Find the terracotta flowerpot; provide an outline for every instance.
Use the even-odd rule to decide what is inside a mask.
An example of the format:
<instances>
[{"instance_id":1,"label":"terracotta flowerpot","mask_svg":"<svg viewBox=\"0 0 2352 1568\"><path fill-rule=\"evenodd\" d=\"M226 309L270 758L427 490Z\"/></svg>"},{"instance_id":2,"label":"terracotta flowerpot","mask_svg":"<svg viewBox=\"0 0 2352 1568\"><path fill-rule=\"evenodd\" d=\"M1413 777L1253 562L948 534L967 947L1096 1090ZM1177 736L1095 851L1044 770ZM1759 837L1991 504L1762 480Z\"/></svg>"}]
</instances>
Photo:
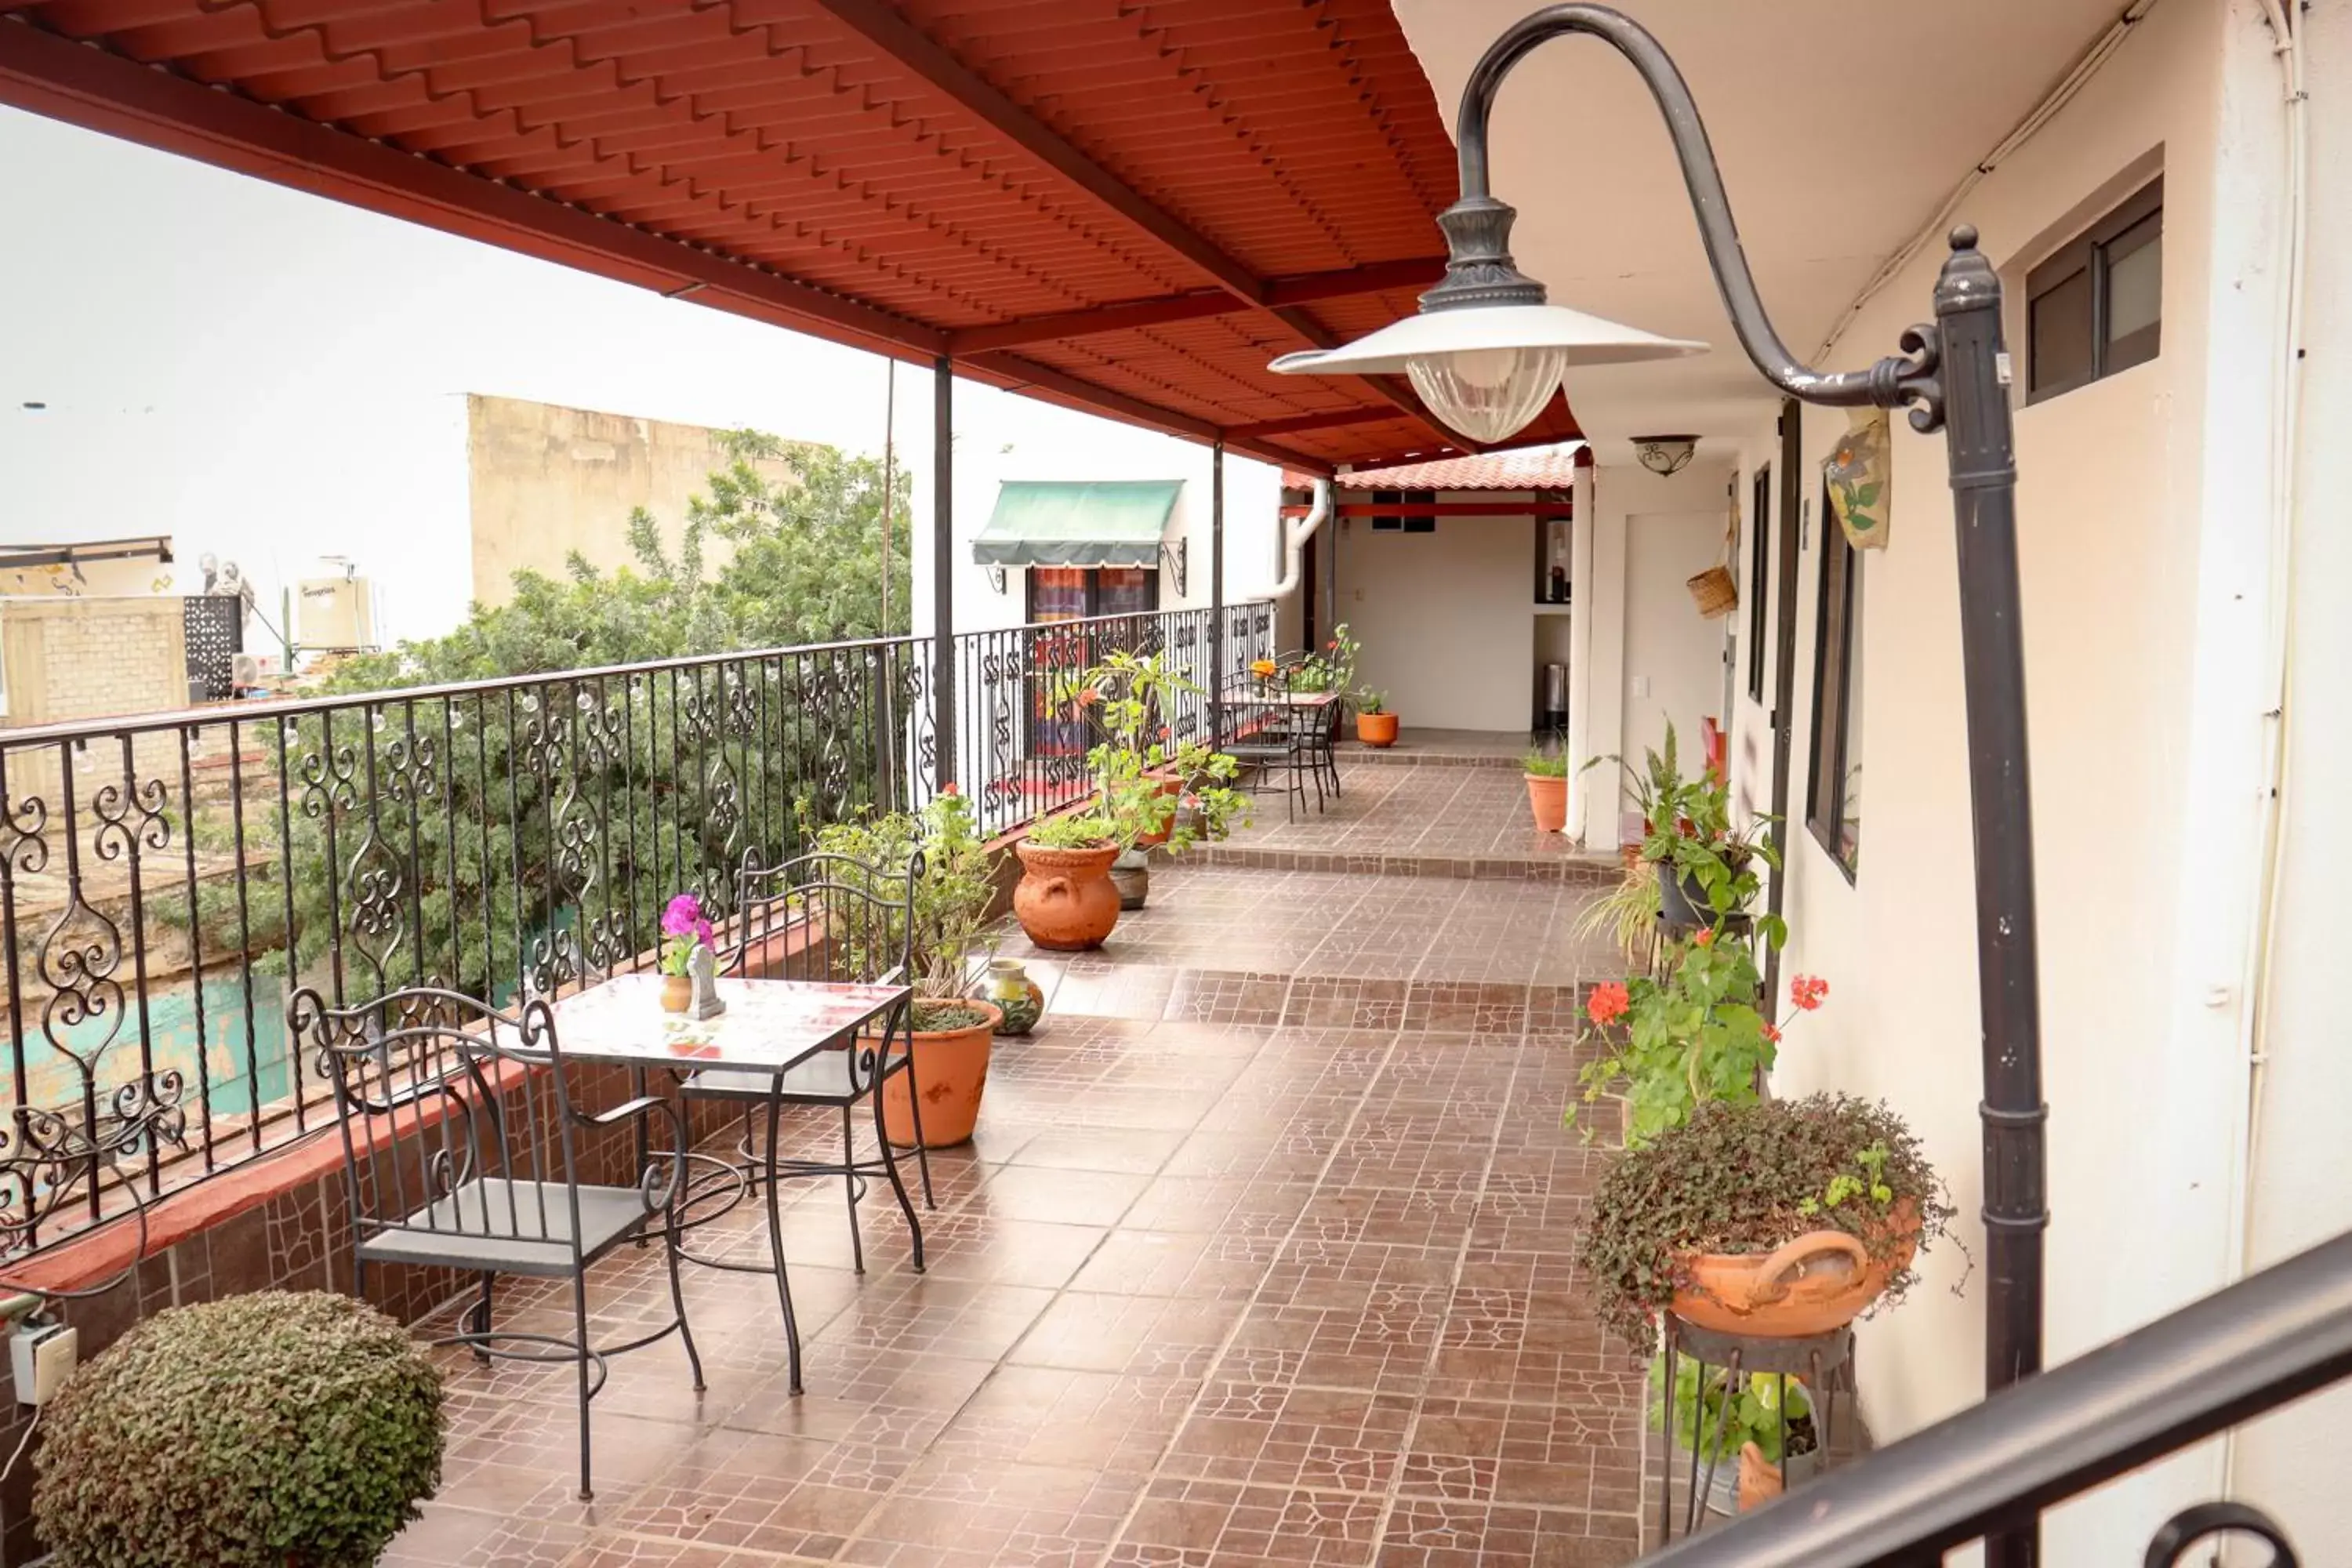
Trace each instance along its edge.
<instances>
[{"instance_id":1,"label":"terracotta flowerpot","mask_svg":"<svg viewBox=\"0 0 2352 1568\"><path fill-rule=\"evenodd\" d=\"M1355 720L1357 738L1362 744L1376 748L1385 748L1396 743L1400 721L1394 712L1384 711L1376 713L1358 713Z\"/></svg>"},{"instance_id":2,"label":"terracotta flowerpot","mask_svg":"<svg viewBox=\"0 0 2352 1568\"><path fill-rule=\"evenodd\" d=\"M665 974L660 993L660 1005L667 1012L683 1014L690 1007L692 1000L692 981L690 976L683 974Z\"/></svg>"},{"instance_id":3,"label":"terracotta flowerpot","mask_svg":"<svg viewBox=\"0 0 2352 1568\"><path fill-rule=\"evenodd\" d=\"M1738 1507L1743 1513L1782 1495L1783 1482L1780 1468L1767 1460L1757 1444L1749 1442L1742 1446L1738 1462Z\"/></svg>"},{"instance_id":4,"label":"terracotta flowerpot","mask_svg":"<svg viewBox=\"0 0 2352 1568\"><path fill-rule=\"evenodd\" d=\"M1564 777L1527 774L1526 779L1536 827L1540 832L1559 832L1564 828L1567 815L1566 799L1568 780Z\"/></svg>"},{"instance_id":5,"label":"terracotta flowerpot","mask_svg":"<svg viewBox=\"0 0 2352 1568\"><path fill-rule=\"evenodd\" d=\"M1679 1260L1688 1283L1675 1290L1671 1310L1685 1322L1720 1332L1766 1338L1801 1338L1832 1331L1847 1325L1883 1293L1892 1277L1909 1266L1920 1228L1919 1215L1906 1204L1889 1218L1899 1243L1885 1259L1874 1258L1862 1241L1843 1231L1822 1230L1801 1235L1769 1254L1688 1254Z\"/></svg>"},{"instance_id":6,"label":"terracotta flowerpot","mask_svg":"<svg viewBox=\"0 0 2352 1568\"><path fill-rule=\"evenodd\" d=\"M1120 895L1108 879L1111 866L1118 852L1115 847L1076 849L1042 848L1024 841L1014 847L1025 872L1014 893L1013 910L1025 933L1037 946L1053 951L1081 951L1098 947L1118 924Z\"/></svg>"},{"instance_id":7,"label":"terracotta flowerpot","mask_svg":"<svg viewBox=\"0 0 2352 1568\"><path fill-rule=\"evenodd\" d=\"M908 1089L921 1097L922 1142L927 1149L961 1144L972 1137L982 1104L994 1030L1003 1018L1000 1010L991 1004L975 1000L963 1004L987 1014L985 1020L961 1030L916 1031L911 1036L912 1065L910 1070L889 1077L883 1089L883 1117L886 1134L894 1145L910 1148L917 1142Z\"/></svg>"},{"instance_id":8,"label":"terracotta flowerpot","mask_svg":"<svg viewBox=\"0 0 2352 1568\"><path fill-rule=\"evenodd\" d=\"M1137 841L1139 848L1155 847L1167 843L1175 823L1175 816L1172 813L1170 818L1170 827L1156 833L1140 836ZM1173 777L1160 781L1160 794L1164 797L1181 795L1181 781Z\"/></svg>"}]
</instances>

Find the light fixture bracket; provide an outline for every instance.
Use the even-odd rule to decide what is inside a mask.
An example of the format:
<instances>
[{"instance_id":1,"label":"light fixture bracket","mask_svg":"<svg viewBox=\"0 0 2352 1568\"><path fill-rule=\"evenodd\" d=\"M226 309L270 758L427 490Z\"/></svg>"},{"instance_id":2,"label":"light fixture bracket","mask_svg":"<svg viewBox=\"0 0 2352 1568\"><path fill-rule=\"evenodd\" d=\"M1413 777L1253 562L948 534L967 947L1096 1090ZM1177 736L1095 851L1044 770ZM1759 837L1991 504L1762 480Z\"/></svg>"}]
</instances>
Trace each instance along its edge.
<instances>
[{"instance_id":1,"label":"light fixture bracket","mask_svg":"<svg viewBox=\"0 0 2352 1568\"><path fill-rule=\"evenodd\" d=\"M1517 270L1509 249L1509 234L1517 215L1514 206L1488 195L1465 196L1438 216L1437 221L1448 239L1449 258L1444 279L1420 297L1419 307L1423 312L1489 305L1542 305L1548 300L1545 286Z\"/></svg>"},{"instance_id":2,"label":"light fixture bracket","mask_svg":"<svg viewBox=\"0 0 2352 1568\"><path fill-rule=\"evenodd\" d=\"M1007 568L1001 564L992 564L987 567L988 577L992 590L1001 596L1008 590L1008 574Z\"/></svg>"},{"instance_id":3,"label":"light fixture bracket","mask_svg":"<svg viewBox=\"0 0 2352 1568\"><path fill-rule=\"evenodd\" d=\"M1188 562L1188 539L1180 538L1172 543L1163 542L1160 546L1160 559L1162 569L1167 572L1176 596L1181 599L1187 595Z\"/></svg>"}]
</instances>

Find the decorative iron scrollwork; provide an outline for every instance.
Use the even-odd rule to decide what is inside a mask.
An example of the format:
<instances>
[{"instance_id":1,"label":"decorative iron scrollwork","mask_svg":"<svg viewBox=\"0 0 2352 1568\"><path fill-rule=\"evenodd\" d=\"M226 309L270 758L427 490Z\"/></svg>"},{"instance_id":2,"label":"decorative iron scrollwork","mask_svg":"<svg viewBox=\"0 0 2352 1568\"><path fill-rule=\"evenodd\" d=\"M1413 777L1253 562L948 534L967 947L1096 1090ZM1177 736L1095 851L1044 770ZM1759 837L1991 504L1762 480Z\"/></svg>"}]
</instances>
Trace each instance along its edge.
<instances>
[{"instance_id":1,"label":"decorative iron scrollwork","mask_svg":"<svg viewBox=\"0 0 2352 1568\"><path fill-rule=\"evenodd\" d=\"M42 1226L68 1204L91 1197L102 1169L156 1158L163 1145L186 1149L184 1084L179 1072L167 1070L119 1085L87 1105L54 1110L27 1106L16 1110L14 1127L0 1126L0 1256L15 1256L36 1245Z\"/></svg>"},{"instance_id":2,"label":"decorative iron scrollwork","mask_svg":"<svg viewBox=\"0 0 2352 1568\"><path fill-rule=\"evenodd\" d=\"M2298 1557L2282 1528L2264 1512L2249 1505L2230 1501L2218 1501L2193 1506L2173 1516L2152 1537L2144 1559L2144 1568L2191 1568L2190 1549L2216 1536L2234 1532L2252 1536L2265 1542L2272 1554L2266 1568L2299 1568Z\"/></svg>"}]
</instances>

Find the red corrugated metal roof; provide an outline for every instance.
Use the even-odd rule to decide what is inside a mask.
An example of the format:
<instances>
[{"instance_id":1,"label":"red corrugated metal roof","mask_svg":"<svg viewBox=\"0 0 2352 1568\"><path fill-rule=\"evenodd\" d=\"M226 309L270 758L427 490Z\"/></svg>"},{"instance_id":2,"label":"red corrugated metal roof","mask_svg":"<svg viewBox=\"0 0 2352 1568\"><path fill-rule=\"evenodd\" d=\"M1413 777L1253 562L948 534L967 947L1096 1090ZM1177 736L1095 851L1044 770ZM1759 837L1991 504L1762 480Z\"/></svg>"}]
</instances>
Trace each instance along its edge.
<instances>
[{"instance_id":1,"label":"red corrugated metal roof","mask_svg":"<svg viewBox=\"0 0 2352 1568\"><path fill-rule=\"evenodd\" d=\"M1409 311L1444 247L1432 218L1455 194L1454 152L1420 69L1384 0L688 0L655 6L629 0L46 0L0 17L0 100L732 310L918 360L950 353L967 374L1309 468L1454 447L1400 384L1273 376L1265 362L1301 344L1348 340ZM1527 439L1556 442L1576 431L1558 401Z\"/></svg>"}]
</instances>

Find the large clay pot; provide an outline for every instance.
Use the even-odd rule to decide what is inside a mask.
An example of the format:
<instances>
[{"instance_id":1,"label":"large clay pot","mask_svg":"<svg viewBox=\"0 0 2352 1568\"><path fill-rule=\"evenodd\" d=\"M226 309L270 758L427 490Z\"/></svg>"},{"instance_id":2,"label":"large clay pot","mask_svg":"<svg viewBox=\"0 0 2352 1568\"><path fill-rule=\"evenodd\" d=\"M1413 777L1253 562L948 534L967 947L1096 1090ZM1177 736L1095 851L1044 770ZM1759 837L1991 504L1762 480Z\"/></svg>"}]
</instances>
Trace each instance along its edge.
<instances>
[{"instance_id":1,"label":"large clay pot","mask_svg":"<svg viewBox=\"0 0 2352 1568\"><path fill-rule=\"evenodd\" d=\"M1536 827L1540 832L1559 832L1565 827L1567 811L1566 801L1568 782L1565 777L1527 774L1526 779Z\"/></svg>"},{"instance_id":2,"label":"large clay pot","mask_svg":"<svg viewBox=\"0 0 2352 1568\"><path fill-rule=\"evenodd\" d=\"M1361 743L1372 748L1385 748L1394 744L1398 737L1399 719L1395 712L1384 711L1376 713L1358 713L1355 720L1357 737Z\"/></svg>"},{"instance_id":3,"label":"large clay pot","mask_svg":"<svg viewBox=\"0 0 2352 1568\"><path fill-rule=\"evenodd\" d=\"M1109 879L1110 866L1119 851L1114 847L1075 849L1043 848L1024 841L1014 847L1025 872L1013 895L1014 911L1025 933L1035 945L1052 951L1081 951L1098 947L1116 926L1119 913L1119 894Z\"/></svg>"},{"instance_id":4,"label":"large clay pot","mask_svg":"<svg viewBox=\"0 0 2352 1568\"><path fill-rule=\"evenodd\" d=\"M970 1141L981 1110L994 1030L1003 1016L993 1005L974 1000L963 1004L988 1015L982 1021L964 1029L914 1032L911 1036L912 1067L886 1079L883 1091L883 1119L886 1134L894 1145L911 1148L916 1141L908 1089L921 1097L922 1142L925 1148L947 1147Z\"/></svg>"},{"instance_id":5,"label":"large clay pot","mask_svg":"<svg viewBox=\"0 0 2352 1568\"><path fill-rule=\"evenodd\" d=\"M1724 1333L1766 1338L1801 1338L1832 1331L1851 1322L1884 1292L1891 1278L1909 1266L1920 1227L1919 1215L1906 1205L1889 1219L1900 1241L1884 1259L1874 1258L1862 1241L1843 1231L1821 1230L1797 1237L1770 1254L1691 1254L1681 1259L1689 1283L1675 1291L1671 1310L1686 1323Z\"/></svg>"}]
</instances>

